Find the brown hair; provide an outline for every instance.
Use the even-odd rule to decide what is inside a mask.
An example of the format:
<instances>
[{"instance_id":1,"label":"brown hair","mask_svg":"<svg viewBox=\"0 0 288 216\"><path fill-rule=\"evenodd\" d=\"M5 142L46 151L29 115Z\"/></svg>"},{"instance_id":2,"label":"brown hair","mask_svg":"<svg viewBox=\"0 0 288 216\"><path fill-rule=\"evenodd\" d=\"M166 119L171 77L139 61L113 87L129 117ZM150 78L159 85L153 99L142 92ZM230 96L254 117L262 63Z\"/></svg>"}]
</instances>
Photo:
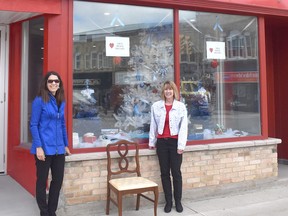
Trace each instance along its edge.
<instances>
[{"instance_id":1,"label":"brown hair","mask_svg":"<svg viewBox=\"0 0 288 216\"><path fill-rule=\"evenodd\" d=\"M164 92L166 89L170 89L170 87L173 91L173 95L174 99L179 100L179 94L178 89L176 85L173 81L167 81L163 83L161 94L161 98L165 101L165 97Z\"/></svg>"},{"instance_id":2,"label":"brown hair","mask_svg":"<svg viewBox=\"0 0 288 216\"><path fill-rule=\"evenodd\" d=\"M44 102L48 102L50 100L48 87L47 86L47 81L50 76L53 75L57 76L59 80L60 81L58 90L56 92L55 96L57 103L58 107L63 101L65 101L64 89L62 80L60 76L57 72L53 71L48 71L44 77L43 78L41 82L40 87L38 94L43 100Z\"/></svg>"}]
</instances>

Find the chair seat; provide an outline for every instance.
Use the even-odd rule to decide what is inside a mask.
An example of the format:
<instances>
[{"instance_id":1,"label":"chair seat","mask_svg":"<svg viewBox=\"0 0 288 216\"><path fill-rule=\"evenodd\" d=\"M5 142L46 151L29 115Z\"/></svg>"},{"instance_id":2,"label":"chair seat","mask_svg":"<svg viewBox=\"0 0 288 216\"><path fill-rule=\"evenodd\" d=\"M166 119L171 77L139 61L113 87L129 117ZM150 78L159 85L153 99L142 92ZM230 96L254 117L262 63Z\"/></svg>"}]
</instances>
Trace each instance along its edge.
<instances>
[{"instance_id":1,"label":"chair seat","mask_svg":"<svg viewBox=\"0 0 288 216\"><path fill-rule=\"evenodd\" d=\"M111 179L109 182L110 184L118 190L121 191L128 190L139 189L145 187L157 187L158 185L154 182L142 177L127 177L125 178Z\"/></svg>"}]
</instances>

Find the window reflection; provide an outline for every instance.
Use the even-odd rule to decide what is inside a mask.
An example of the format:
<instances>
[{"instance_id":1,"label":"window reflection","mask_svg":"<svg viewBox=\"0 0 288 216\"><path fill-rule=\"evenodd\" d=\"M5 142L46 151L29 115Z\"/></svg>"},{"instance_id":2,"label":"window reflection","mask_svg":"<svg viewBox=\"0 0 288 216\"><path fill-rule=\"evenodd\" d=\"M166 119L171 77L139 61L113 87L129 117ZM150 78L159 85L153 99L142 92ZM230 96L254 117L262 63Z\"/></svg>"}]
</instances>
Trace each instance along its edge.
<instances>
[{"instance_id":1,"label":"window reflection","mask_svg":"<svg viewBox=\"0 0 288 216\"><path fill-rule=\"evenodd\" d=\"M196 12L190 11L181 11L179 19L180 31L180 41L181 93L186 102L191 123L189 126L189 140L209 139L260 135L259 85L258 47L257 20L255 17ZM215 47L210 46L213 43ZM222 44L224 49L221 49Z\"/></svg>"},{"instance_id":2,"label":"window reflection","mask_svg":"<svg viewBox=\"0 0 288 216\"><path fill-rule=\"evenodd\" d=\"M153 102L160 99L160 93L161 83L169 79L174 79L174 68L172 10L155 8L112 4L107 4L78 1L74 1L74 33L73 37L74 45L73 96L73 148L99 147L118 139L134 140L140 143L147 143L150 124L150 108ZM124 55L122 51L128 51L128 56Z\"/></svg>"},{"instance_id":3,"label":"window reflection","mask_svg":"<svg viewBox=\"0 0 288 216\"><path fill-rule=\"evenodd\" d=\"M21 143L30 147L32 140L29 128L32 102L34 99L38 91L39 85L42 79L43 71L43 61L44 39L44 17L39 17L22 23L22 58L21 85L23 86L21 92Z\"/></svg>"}]
</instances>

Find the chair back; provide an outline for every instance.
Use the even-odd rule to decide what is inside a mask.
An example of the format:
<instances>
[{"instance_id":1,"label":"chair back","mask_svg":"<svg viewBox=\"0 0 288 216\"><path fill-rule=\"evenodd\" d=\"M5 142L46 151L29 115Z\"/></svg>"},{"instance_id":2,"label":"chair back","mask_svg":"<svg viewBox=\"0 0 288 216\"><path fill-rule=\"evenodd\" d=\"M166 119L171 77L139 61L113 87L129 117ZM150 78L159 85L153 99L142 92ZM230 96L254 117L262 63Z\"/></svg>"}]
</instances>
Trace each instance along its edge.
<instances>
[{"instance_id":1,"label":"chair back","mask_svg":"<svg viewBox=\"0 0 288 216\"><path fill-rule=\"evenodd\" d=\"M140 172L139 157L139 148L137 143L128 141L126 140L120 140L116 142L109 144L106 147L107 159L107 179L108 181L116 175L127 175L135 173L135 175L140 176L141 176Z\"/></svg>"}]
</instances>

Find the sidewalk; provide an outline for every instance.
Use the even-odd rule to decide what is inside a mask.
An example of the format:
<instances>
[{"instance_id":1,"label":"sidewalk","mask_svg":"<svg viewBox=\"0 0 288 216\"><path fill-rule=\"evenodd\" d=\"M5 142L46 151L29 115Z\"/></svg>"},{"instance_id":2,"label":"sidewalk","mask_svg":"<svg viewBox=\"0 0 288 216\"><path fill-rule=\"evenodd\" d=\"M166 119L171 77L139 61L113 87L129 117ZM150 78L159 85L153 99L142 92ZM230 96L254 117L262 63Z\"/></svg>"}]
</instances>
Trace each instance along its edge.
<instances>
[{"instance_id":1,"label":"sidewalk","mask_svg":"<svg viewBox=\"0 0 288 216\"><path fill-rule=\"evenodd\" d=\"M228 192L223 191L223 193L213 197L212 195L199 199L189 191L185 191L183 195L183 202L184 210L182 214L177 213L174 207L169 214L163 212L164 203L159 203L158 208L158 216L206 216L288 216L288 166L279 164L279 177L275 181L252 186L248 185L245 189L230 188ZM34 198L12 179L8 176L0 176L0 215L7 216L39 216L38 209ZM85 204L87 205L69 207L64 215L63 209L58 212L57 216L100 216L105 215L105 202L99 202L96 204ZM139 212L134 210L134 206L124 206L123 216L153 216L153 208L152 203L147 202L142 198ZM110 216L118 216L117 209L111 202Z\"/></svg>"},{"instance_id":2,"label":"sidewalk","mask_svg":"<svg viewBox=\"0 0 288 216\"><path fill-rule=\"evenodd\" d=\"M168 214L163 212L163 205L160 205L158 209L158 216L181 216L179 215L192 216L288 216L288 191L287 186L283 187L261 190L263 191L248 192L241 194L224 197L213 198L208 200L190 202L188 199L183 201L184 210L182 214L176 212L175 208ZM144 209L146 210L134 211L127 211L123 212L123 216L149 216L153 215L153 209ZM110 214L115 216L118 214Z\"/></svg>"}]
</instances>

